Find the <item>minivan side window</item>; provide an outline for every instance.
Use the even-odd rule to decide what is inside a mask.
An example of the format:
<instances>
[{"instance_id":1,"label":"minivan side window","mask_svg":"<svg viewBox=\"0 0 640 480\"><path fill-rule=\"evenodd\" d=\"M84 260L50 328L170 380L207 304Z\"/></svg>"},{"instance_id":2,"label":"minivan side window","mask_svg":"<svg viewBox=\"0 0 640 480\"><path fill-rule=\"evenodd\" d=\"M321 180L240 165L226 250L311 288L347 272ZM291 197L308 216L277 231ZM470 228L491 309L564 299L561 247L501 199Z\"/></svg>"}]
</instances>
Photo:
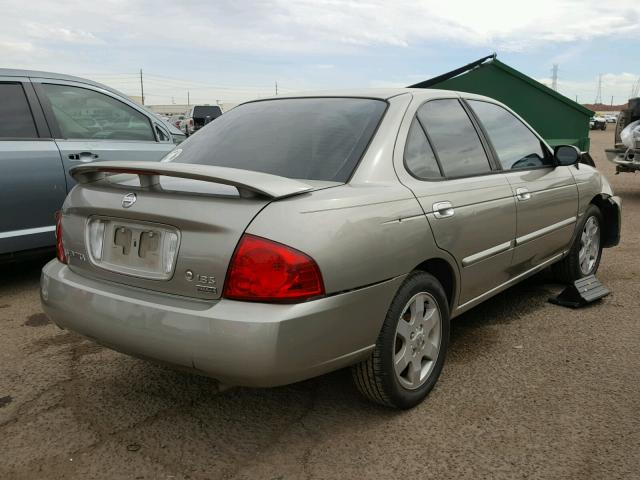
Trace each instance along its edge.
<instances>
[{"instance_id":1,"label":"minivan side window","mask_svg":"<svg viewBox=\"0 0 640 480\"><path fill-rule=\"evenodd\" d=\"M483 174L491 171L490 164L479 137L469 117L457 99L440 99L427 102L418 110L417 116L424 127L446 177L457 177Z\"/></svg>"},{"instance_id":2,"label":"minivan side window","mask_svg":"<svg viewBox=\"0 0 640 480\"><path fill-rule=\"evenodd\" d=\"M436 158L425 134L417 118L414 118L408 133L404 154L405 164L408 171L417 178L421 179L440 178L441 174Z\"/></svg>"},{"instance_id":3,"label":"minivan side window","mask_svg":"<svg viewBox=\"0 0 640 480\"><path fill-rule=\"evenodd\" d=\"M484 101L468 100L469 104L484 127L504 170L521 169L527 169L554 165L553 158L546 151L539 138L534 135L529 128L516 117L501 106Z\"/></svg>"},{"instance_id":4,"label":"minivan side window","mask_svg":"<svg viewBox=\"0 0 640 480\"><path fill-rule=\"evenodd\" d=\"M37 138L38 135L32 114L23 88L20 83L0 83L0 138Z\"/></svg>"},{"instance_id":5,"label":"minivan side window","mask_svg":"<svg viewBox=\"0 0 640 480\"><path fill-rule=\"evenodd\" d=\"M125 104L109 96L90 89L72 86L55 84L42 84L44 91L50 103L63 137L71 139L96 139L155 141L155 137L149 120L146 116Z\"/></svg>"}]
</instances>

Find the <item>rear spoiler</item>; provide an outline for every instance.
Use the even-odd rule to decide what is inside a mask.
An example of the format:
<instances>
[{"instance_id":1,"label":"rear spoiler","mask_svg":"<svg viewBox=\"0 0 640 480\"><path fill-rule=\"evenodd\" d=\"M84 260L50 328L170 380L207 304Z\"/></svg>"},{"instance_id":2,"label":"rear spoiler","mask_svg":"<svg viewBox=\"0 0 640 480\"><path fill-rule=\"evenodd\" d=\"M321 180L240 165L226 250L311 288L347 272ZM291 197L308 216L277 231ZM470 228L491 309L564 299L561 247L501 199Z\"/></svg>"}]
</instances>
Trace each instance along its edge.
<instances>
[{"instance_id":1,"label":"rear spoiler","mask_svg":"<svg viewBox=\"0 0 640 480\"><path fill-rule=\"evenodd\" d=\"M289 196L312 190L312 186L297 180L275 175L252 171L225 167L178 163L166 163L139 161L105 161L76 166L70 169L71 176L79 183L84 184L100 180L111 174L132 174L139 175L141 187L149 187L160 184L160 176L175 177L229 185L237 188L241 197L252 197L257 195L275 199Z\"/></svg>"}]
</instances>

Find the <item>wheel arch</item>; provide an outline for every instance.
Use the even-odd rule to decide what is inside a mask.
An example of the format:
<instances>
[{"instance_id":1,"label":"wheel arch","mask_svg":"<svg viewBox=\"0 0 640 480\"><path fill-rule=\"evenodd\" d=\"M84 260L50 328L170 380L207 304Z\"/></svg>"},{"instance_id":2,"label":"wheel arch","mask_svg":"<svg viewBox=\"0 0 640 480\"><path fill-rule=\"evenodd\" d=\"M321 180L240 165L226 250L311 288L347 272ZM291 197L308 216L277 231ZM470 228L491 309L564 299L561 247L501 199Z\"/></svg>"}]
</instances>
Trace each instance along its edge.
<instances>
[{"instance_id":1,"label":"wheel arch","mask_svg":"<svg viewBox=\"0 0 640 480\"><path fill-rule=\"evenodd\" d=\"M455 268L446 260L442 258L435 257L424 261L415 267L413 271L422 271L430 274L436 278L439 281L443 288L447 297L450 311L453 312L457 296L458 278Z\"/></svg>"},{"instance_id":2,"label":"wheel arch","mask_svg":"<svg viewBox=\"0 0 640 480\"><path fill-rule=\"evenodd\" d=\"M620 208L618 206L609 195L602 193L593 197L589 204L597 206L601 211L603 218L603 248L612 247L618 245L620 238L621 216Z\"/></svg>"}]
</instances>

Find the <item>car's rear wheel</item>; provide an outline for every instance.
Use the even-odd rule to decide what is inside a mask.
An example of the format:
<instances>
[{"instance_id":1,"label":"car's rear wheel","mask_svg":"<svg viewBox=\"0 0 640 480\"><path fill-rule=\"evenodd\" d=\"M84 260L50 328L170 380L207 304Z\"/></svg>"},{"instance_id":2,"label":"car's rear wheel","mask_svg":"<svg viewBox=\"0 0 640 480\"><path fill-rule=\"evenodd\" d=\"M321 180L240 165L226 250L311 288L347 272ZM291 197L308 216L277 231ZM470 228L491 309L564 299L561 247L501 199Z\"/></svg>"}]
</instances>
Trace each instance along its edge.
<instances>
[{"instance_id":1,"label":"car's rear wheel","mask_svg":"<svg viewBox=\"0 0 640 480\"><path fill-rule=\"evenodd\" d=\"M406 409L419 404L434 386L442 370L449 341L449 309L445 293L440 283L432 275L422 272L414 272L404 281L390 307L373 351L368 359L352 367L354 382L361 393L370 400L387 406Z\"/></svg>"},{"instance_id":2,"label":"car's rear wheel","mask_svg":"<svg viewBox=\"0 0 640 480\"><path fill-rule=\"evenodd\" d=\"M568 254L564 259L554 265L554 271L557 278L562 282L571 283L586 276L596 273L600 262L602 251L602 232L603 218L600 209L594 205L590 205L587 209L580 224L578 233Z\"/></svg>"}]
</instances>

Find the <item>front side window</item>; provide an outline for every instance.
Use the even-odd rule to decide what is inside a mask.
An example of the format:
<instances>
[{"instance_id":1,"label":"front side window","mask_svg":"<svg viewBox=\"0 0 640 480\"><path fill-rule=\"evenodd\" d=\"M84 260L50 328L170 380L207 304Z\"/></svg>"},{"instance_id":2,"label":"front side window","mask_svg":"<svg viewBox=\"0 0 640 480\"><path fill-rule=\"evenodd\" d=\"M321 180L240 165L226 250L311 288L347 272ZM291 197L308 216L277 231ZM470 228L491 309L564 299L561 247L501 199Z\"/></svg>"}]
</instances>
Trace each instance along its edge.
<instances>
[{"instance_id":1,"label":"front side window","mask_svg":"<svg viewBox=\"0 0 640 480\"><path fill-rule=\"evenodd\" d=\"M441 173L436 158L425 134L417 118L414 118L409 131L405 147L405 151L404 155L406 167L414 176L420 179L428 179L441 177Z\"/></svg>"},{"instance_id":2,"label":"front side window","mask_svg":"<svg viewBox=\"0 0 640 480\"><path fill-rule=\"evenodd\" d=\"M44 91L49 100L63 137L71 139L98 139L156 141L149 120L146 116L125 104L107 95L89 89L65 85L49 84L42 84Z\"/></svg>"},{"instance_id":3,"label":"front side window","mask_svg":"<svg viewBox=\"0 0 640 480\"><path fill-rule=\"evenodd\" d=\"M548 166L553 166L553 159L549 154L545 154L545 150L540 139L533 134L530 129L512 114L501 106L483 101L468 100L469 104L483 125L504 170L519 169L525 169Z\"/></svg>"},{"instance_id":4,"label":"front side window","mask_svg":"<svg viewBox=\"0 0 640 480\"><path fill-rule=\"evenodd\" d=\"M490 164L479 137L469 117L457 99L441 99L427 102L419 109L417 114L429 137L440 162L445 177L456 177L476 175L491 172Z\"/></svg>"},{"instance_id":5,"label":"front side window","mask_svg":"<svg viewBox=\"0 0 640 480\"><path fill-rule=\"evenodd\" d=\"M23 88L20 83L0 83L0 138L37 138L38 136L33 117Z\"/></svg>"},{"instance_id":6,"label":"front side window","mask_svg":"<svg viewBox=\"0 0 640 480\"><path fill-rule=\"evenodd\" d=\"M262 172L289 178L346 182L353 172L373 135L386 109L386 101L356 98L324 98L281 99L251 102L239 106L222 115L204 129L181 144L182 152L171 161L228 167Z\"/></svg>"}]
</instances>

